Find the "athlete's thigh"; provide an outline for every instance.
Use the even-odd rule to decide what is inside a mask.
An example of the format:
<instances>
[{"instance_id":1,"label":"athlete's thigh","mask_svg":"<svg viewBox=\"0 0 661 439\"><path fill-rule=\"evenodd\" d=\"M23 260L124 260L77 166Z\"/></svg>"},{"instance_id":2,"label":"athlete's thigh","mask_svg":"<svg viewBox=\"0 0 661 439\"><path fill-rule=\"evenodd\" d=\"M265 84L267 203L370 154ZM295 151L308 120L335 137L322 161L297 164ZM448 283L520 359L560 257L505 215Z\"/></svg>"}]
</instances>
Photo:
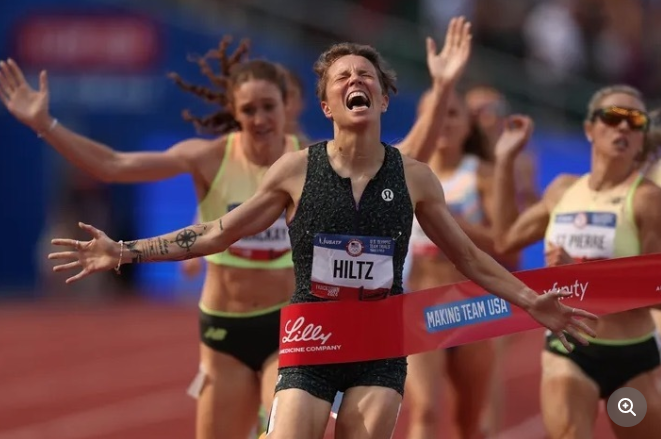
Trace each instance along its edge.
<instances>
[{"instance_id":1,"label":"athlete's thigh","mask_svg":"<svg viewBox=\"0 0 661 439\"><path fill-rule=\"evenodd\" d=\"M440 350L436 350L414 355L407 357L408 367L407 379L405 385L406 390L404 398L414 417L423 416L422 412L427 411L434 411L428 415L436 417L443 394L442 387L445 378L444 371L446 355L445 351Z\"/></svg>"},{"instance_id":2,"label":"athlete's thigh","mask_svg":"<svg viewBox=\"0 0 661 439\"><path fill-rule=\"evenodd\" d=\"M494 348L492 340L485 340L465 345L457 346L448 355L447 370L455 395L455 418L460 429L466 437L472 437L480 428L480 420L486 407L494 371L495 359Z\"/></svg>"},{"instance_id":3,"label":"athlete's thigh","mask_svg":"<svg viewBox=\"0 0 661 439\"><path fill-rule=\"evenodd\" d=\"M447 355L446 367L448 376L456 390L458 399L464 397L482 400L486 398L493 374L495 361L495 350L492 340L485 340L455 347Z\"/></svg>"},{"instance_id":4,"label":"athlete's thigh","mask_svg":"<svg viewBox=\"0 0 661 439\"><path fill-rule=\"evenodd\" d=\"M304 390L296 388L288 388L276 392L270 412L266 437L270 439L323 439L330 413L331 403L323 399L316 397Z\"/></svg>"},{"instance_id":5,"label":"athlete's thigh","mask_svg":"<svg viewBox=\"0 0 661 439\"><path fill-rule=\"evenodd\" d=\"M344 393L343 401L338 414L335 430L335 439L391 439L397 420L403 397L394 389L376 386L359 386L350 388Z\"/></svg>"},{"instance_id":6,"label":"athlete's thigh","mask_svg":"<svg viewBox=\"0 0 661 439\"><path fill-rule=\"evenodd\" d=\"M645 398L647 405L647 411L644 419L638 425L631 427L621 427L611 421L611 425L618 439L628 439L632 438L641 439L653 439L661 437L661 390L657 384L657 370L643 373L635 377L622 386L634 388L640 391Z\"/></svg>"},{"instance_id":7,"label":"athlete's thigh","mask_svg":"<svg viewBox=\"0 0 661 439\"><path fill-rule=\"evenodd\" d=\"M585 375L581 368L568 358L544 351L542 355L541 406L544 423L550 439L592 439L594 423L598 412L599 396L599 389L595 382Z\"/></svg>"},{"instance_id":8,"label":"athlete's thigh","mask_svg":"<svg viewBox=\"0 0 661 439\"><path fill-rule=\"evenodd\" d=\"M196 427L198 439L212 439L220 437L229 437L246 438L256 423L259 404L259 384L256 373L250 368L233 357L227 354L217 352L206 346L201 344L201 364L205 374L204 381L197 399L197 412Z\"/></svg>"}]
</instances>

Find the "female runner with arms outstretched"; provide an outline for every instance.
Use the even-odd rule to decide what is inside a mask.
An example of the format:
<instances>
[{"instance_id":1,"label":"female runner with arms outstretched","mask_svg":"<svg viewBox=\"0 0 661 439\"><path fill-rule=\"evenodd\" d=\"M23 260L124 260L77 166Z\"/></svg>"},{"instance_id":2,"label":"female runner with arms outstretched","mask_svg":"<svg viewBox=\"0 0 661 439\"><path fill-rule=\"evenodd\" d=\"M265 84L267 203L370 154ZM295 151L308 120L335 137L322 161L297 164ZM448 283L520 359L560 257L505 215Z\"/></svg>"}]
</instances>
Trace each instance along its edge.
<instances>
[{"instance_id":1,"label":"female runner with arms outstretched","mask_svg":"<svg viewBox=\"0 0 661 439\"><path fill-rule=\"evenodd\" d=\"M183 87L223 106L223 111L204 119L187 118L199 126L227 130L241 129L213 140L192 139L176 145L165 152L121 153L71 132L57 123L47 112L48 91L45 73L41 75L41 87L38 92L31 90L17 65L12 61L0 64L0 97L13 115L36 131L70 161L105 181L122 182L156 181L182 173L192 174L200 201L199 210L202 221L222 214L251 196L263 178L268 163L287 150L297 149L296 139L285 135L284 82L275 65L261 61L240 62L247 47L241 46L231 58L224 55L229 41L223 40L220 51L209 55L220 59L225 76L216 77L203 59L199 61L203 70L224 92L218 94L203 87L187 85L177 78ZM290 296L294 286L288 240L281 217L266 235L275 239L270 248L256 248L254 239L243 239L222 252L206 257L210 261L200 302L201 334L201 373L191 387L199 392L197 424L198 437L203 438L224 434L234 437L246 437L255 422L260 393L263 406L270 409L277 362L275 357L279 331L279 309ZM429 112L421 116L399 148L413 156L424 156L432 144L451 89L466 64L471 39L463 20L452 20L443 50L438 55L433 41L428 40L428 66L434 84Z\"/></svg>"},{"instance_id":2,"label":"female runner with arms outstretched","mask_svg":"<svg viewBox=\"0 0 661 439\"><path fill-rule=\"evenodd\" d=\"M402 273L414 212L428 236L447 252L448 256L467 277L526 311L564 341L564 330L582 340L580 333L594 334L578 317L597 318L592 314L563 305L557 300L568 295L560 292L538 295L474 245L456 224L447 208L439 181L426 165L404 156L397 149L381 143L381 114L386 111L394 84L394 76L376 51L368 46L344 43L332 47L321 55L315 67L319 79L317 91L325 116L334 122L334 140L316 144L302 151L287 153L268 170L258 190L249 200L220 218L157 237L124 243L114 241L92 226L81 224L82 228L92 234L93 240L80 242L72 239L54 239L53 244L68 247L65 251L51 254L48 258L73 260L53 268L57 271L81 269L66 282L73 282L97 271L120 268L122 264L180 260L222 252L238 240L264 230L286 211L296 275L296 286L292 302L325 302L324 298L312 294L312 272L323 273L329 261L314 255L314 248L324 244L320 235L351 235L357 238L378 237L391 243L394 253L390 264L386 263L380 276L391 284L385 296L402 294ZM391 439L401 402L406 374L406 357L355 363L281 368L267 435L271 439L322 439L336 391L346 392L335 424L337 437L375 439ZM322 283L333 282L332 276L323 275ZM363 282L357 278L354 287L360 288Z\"/></svg>"}]
</instances>

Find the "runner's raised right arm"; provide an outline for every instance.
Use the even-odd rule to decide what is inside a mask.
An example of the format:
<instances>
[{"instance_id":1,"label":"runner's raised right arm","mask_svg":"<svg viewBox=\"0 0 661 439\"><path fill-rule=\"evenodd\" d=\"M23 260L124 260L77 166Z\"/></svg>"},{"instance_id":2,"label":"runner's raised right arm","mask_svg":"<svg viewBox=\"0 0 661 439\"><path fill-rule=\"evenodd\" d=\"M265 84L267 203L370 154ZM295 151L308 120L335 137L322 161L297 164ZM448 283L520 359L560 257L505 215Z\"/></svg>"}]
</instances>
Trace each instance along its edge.
<instances>
[{"instance_id":1,"label":"runner's raised right arm","mask_svg":"<svg viewBox=\"0 0 661 439\"><path fill-rule=\"evenodd\" d=\"M14 117L32 129L71 163L102 181L130 183L161 180L191 171L190 158L197 148L203 147L203 141L194 139L181 142L164 152L134 152L126 153L117 151L105 145L80 135L66 128L48 113L49 93L46 71L40 73L40 86L38 91L31 88L19 67L12 59L6 61L0 61L0 99Z\"/></svg>"}]
</instances>

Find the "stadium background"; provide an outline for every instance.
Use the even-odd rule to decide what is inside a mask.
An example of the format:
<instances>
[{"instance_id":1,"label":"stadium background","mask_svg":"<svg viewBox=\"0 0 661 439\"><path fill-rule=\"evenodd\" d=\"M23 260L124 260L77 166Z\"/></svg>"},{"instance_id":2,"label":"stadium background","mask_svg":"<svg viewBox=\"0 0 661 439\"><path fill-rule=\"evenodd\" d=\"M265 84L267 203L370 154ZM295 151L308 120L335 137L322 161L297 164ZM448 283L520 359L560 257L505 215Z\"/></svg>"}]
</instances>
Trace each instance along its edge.
<instances>
[{"instance_id":1,"label":"stadium background","mask_svg":"<svg viewBox=\"0 0 661 439\"><path fill-rule=\"evenodd\" d=\"M203 112L210 109L176 87L165 75L174 70L190 81L207 83L187 57L213 48L225 33L252 39L251 57L280 62L304 78L306 107L301 125L313 140L331 136L331 126L318 110L311 67L318 54L332 42L346 40L374 44L398 71L400 92L384 116L383 139L391 142L403 137L413 123L418 97L428 84L424 55L424 36L431 35L440 41L450 16L462 12L474 23L474 53L462 87L482 82L495 86L507 96L512 111L530 114L537 124L531 147L538 159L540 189L560 172L585 172L589 165L589 149L580 127L589 95L603 83L626 82L646 91L650 104L658 100L661 82L658 68L661 32L661 2L654 0L326 0L320 3L301 0L56 0L26 0L0 4L0 58L14 57L34 86L39 69L49 70L52 114L68 127L120 150L160 150L195 134L192 126L181 120L181 109ZM77 220L95 224L117 238L152 236L190 224L196 210L189 176L151 184L111 185L95 182L69 165L31 132L0 108L0 175L2 251L0 273L0 388L13 389L0 400L0 438L128 437L127 431L100 435L100 430L34 433L34 427L94 406L80 382L105 383L106 406L143 395L137 379L131 398L110 392L112 375L160 376L159 386L167 382L173 406L165 406L169 421L180 419L178 437L191 437L193 404L182 392L195 367L195 308L202 277L192 281L184 279L176 264L155 264L128 268L120 279L109 272L72 287L64 287L62 276L52 276L46 256L50 236L70 236ZM528 354L530 370L511 372L512 389L536 388L537 356ZM543 263L539 244L525 251L524 268L536 268ZM141 363L134 353L155 343L162 349ZM514 349L539 349L539 333L533 333ZM49 386L68 394L74 408L67 412ZM533 405L531 416L518 414L511 424L538 423ZM87 367L72 371L82 361L98 361L108 374ZM537 404L534 392L525 396L528 405ZM57 381L58 377L79 382L78 386ZM159 373L153 374L140 365L146 362ZM105 357L118 364L109 369ZM524 386L518 374L530 381Z\"/></svg>"}]
</instances>

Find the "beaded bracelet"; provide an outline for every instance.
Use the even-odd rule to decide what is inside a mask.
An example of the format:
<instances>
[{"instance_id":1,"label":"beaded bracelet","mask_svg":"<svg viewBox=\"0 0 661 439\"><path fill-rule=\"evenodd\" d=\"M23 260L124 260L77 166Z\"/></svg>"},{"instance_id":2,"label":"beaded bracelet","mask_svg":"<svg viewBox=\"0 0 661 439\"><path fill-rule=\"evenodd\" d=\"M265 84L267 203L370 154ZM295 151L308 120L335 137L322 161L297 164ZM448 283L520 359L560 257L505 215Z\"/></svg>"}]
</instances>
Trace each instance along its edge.
<instances>
[{"instance_id":1,"label":"beaded bracelet","mask_svg":"<svg viewBox=\"0 0 661 439\"><path fill-rule=\"evenodd\" d=\"M41 132L37 133L37 137L39 138L43 138L44 135L50 132L56 127L58 123L58 119L54 118L51 123L49 127L45 132Z\"/></svg>"},{"instance_id":2,"label":"beaded bracelet","mask_svg":"<svg viewBox=\"0 0 661 439\"><path fill-rule=\"evenodd\" d=\"M120 254L118 263L116 267L115 266L115 271L118 275L121 274L120 268L123 254L123 250L124 244L123 240L121 240L119 241L120 247Z\"/></svg>"}]
</instances>

